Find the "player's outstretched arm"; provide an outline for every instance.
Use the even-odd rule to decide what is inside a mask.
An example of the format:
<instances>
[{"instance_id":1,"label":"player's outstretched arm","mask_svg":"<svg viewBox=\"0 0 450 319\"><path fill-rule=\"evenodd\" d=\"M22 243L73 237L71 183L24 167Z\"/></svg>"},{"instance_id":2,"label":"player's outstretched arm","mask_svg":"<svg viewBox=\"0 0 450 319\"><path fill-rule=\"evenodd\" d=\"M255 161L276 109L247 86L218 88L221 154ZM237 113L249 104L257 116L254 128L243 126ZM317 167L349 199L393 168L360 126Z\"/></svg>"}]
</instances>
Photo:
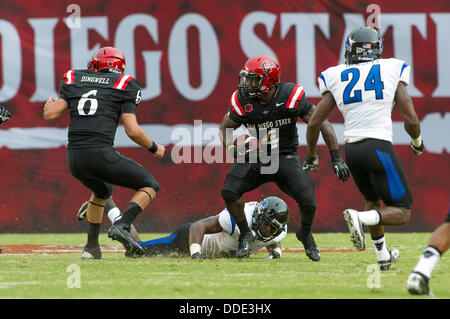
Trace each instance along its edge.
<instances>
[{"instance_id":1,"label":"player's outstretched arm","mask_svg":"<svg viewBox=\"0 0 450 319\"><path fill-rule=\"evenodd\" d=\"M190 254L193 259L203 259L208 257L203 255L201 251L201 245L203 238L205 234L211 234L220 232L223 230L219 222L219 217L217 214L216 216L212 216L201 219L192 224L190 228L189 239Z\"/></svg>"},{"instance_id":2,"label":"player's outstretched arm","mask_svg":"<svg viewBox=\"0 0 450 319\"><path fill-rule=\"evenodd\" d=\"M418 117L415 111L413 102L411 98L407 92L406 86L403 82L399 82L396 92L395 97L395 105L399 110L401 115L404 122L404 128L411 138L411 146L416 155L421 155L424 150L424 146L423 142L421 138L421 133L420 122Z\"/></svg>"},{"instance_id":3,"label":"player's outstretched arm","mask_svg":"<svg viewBox=\"0 0 450 319\"><path fill-rule=\"evenodd\" d=\"M147 149L156 155L154 156L160 159L164 156L165 148L164 146L156 143L149 138L139 125L137 121L136 115L132 113L122 113L121 117L127 136L137 144Z\"/></svg>"},{"instance_id":4,"label":"player's outstretched arm","mask_svg":"<svg viewBox=\"0 0 450 319\"><path fill-rule=\"evenodd\" d=\"M280 259L282 254L281 251L281 243L279 242L276 243L271 245L266 246L266 247L269 252L269 256L265 258L267 259Z\"/></svg>"},{"instance_id":5,"label":"player's outstretched arm","mask_svg":"<svg viewBox=\"0 0 450 319\"><path fill-rule=\"evenodd\" d=\"M60 117L64 112L64 111L68 109L68 104L65 100L60 98L56 99L56 100L51 97L49 97L44 106L43 112L43 116L44 120L49 121L55 120L56 119Z\"/></svg>"}]
</instances>

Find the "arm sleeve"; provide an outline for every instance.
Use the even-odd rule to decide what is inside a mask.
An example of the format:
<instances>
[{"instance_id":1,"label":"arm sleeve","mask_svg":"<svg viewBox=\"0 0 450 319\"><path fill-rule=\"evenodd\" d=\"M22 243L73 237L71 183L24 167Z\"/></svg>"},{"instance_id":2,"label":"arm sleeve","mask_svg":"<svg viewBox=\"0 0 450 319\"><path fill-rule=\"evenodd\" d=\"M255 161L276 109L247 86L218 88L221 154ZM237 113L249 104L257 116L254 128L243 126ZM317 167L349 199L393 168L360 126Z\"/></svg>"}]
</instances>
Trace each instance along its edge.
<instances>
[{"instance_id":1,"label":"arm sleeve","mask_svg":"<svg viewBox=\"0 0 450 319\"><path fill-rule=\"evenodd\" d=\"M245 120L246 115L241 103L238 90L236 90L232 95L230 100L230 104L228 110L229 110L229 114L230 119L238 123L243 123Z\"/></svg>"},{"instance_id":2,"label":"arm sleeve","mask_svg":"<svg viewBox=\"0 0 450 319\"><path fill-rule=\"evenodd\" d=\"M233 218L232 217L229 213L227 209L225 209L220 213L219 214L219 223L225 233L230 234L230 235L233 234L235 229L236 225Z\"/></svg>"},{"instance_id":3,"label":"arm sleeve","mask_svg":"<svg viewBox=\"0 0 450 319\"><path fill-rule=\"evenodd\" d=\"M67 102L69 102L70 88L64 82L64 80L61 80L60 86L59 89L59 97Z\"/></svg>"},{"instance_id":4,"label":"arm sleeve","mask_svg":"<svg viewBox=\"0 0 450 319\"><path fill-rule=\"evenodd\" d=\"M319 77L318 76L319 91L322 97L327 91L329 91L324 73L321 73Z\"/></svg>"},{"instance_id":5,"label":"arm sleeve","mask_svg":"<svg viewBox=\"0 0 450 319\"><path fill-rule=\"evenodd\" d=\"M304 93L303 96L297 101L298 105L294 110L295 110L297 116L301 118L307 114L308 114L311 109L313 106L313 104L307 100L307 99Z\"/></svg>"},{"instance_id":6,"label":"arm sleeve","mask_svg":"<svg viewBox=\"0 0 450 319\"><path fill-rule=\"evenodd\" d=\"M136 109L141 100L141 86L138 81L133 78L127 86L124 92L123 98L122 113L131 113L136 114Z\"/></svg>"}]
</instances>

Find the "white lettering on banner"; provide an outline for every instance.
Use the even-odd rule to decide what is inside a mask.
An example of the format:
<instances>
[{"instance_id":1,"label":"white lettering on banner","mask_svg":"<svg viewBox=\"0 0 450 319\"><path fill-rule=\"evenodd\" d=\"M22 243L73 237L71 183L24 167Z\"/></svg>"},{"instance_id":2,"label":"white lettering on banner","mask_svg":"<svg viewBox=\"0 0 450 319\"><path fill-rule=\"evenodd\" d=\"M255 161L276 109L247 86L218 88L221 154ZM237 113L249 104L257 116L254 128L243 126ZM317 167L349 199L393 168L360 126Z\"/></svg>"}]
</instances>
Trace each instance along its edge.
<instances>
[{"instance_id":1,"label":"white lettering on banner","mask_svg":"<svg viewBox=\"0 0 450 319\"><path fill-rule=\"evenodd\" d=\"M158 20L151 16L146 14L133 14L123 19L118 26L115 37L115 46L126 56L126 73L136 78L135 47L135 39L134 34L137 27L144 27L150 35L155 43L159 43L158 32ZM162 51L143 51L142 54L144 60L145 70L145 78L146 86L142 90L142 101L149 100L158 96L161 95L161 72L160 63L162 55Z\"/></svg>"},{"instance_id":2,"label":"white lettering on banner","mask_svg":"<svg viewBox=\"0 0 450 319\"><path fill-rule=\"evenodd\" d=\"M220 53L218 41L213 27L206 18L198 14L190 13L183 16L177 20L170 33L168 53L169 67L173 82L180 93L189 100L198 101L207 98L214 89L218 79L220 68ZM199 37L200 73L201 85L197 88L193 88L189 82L189 69L187 31L189 27L194 27L198 29Z\"/></svg>"},{"instance_id":3,"label":"white lettering on banner","mask_svg":"<svg viewBox=\"0 0 450 319\"><path fill-rule=\"evenodd\" d=\"M206 98L216 89L221 65L221 57L217 35L212 25L204 16L194 13L189 13L180 17L175 23L170 31L167 51L169 71L178 92L188 100L200 101ZM293 28L295 36L296 81L302 84L310 97L319 97L316 69L316 27L326 38L330 38L330 15L326 13L307 13L285 12L280 14L280 37L284 39ZM28 22L34 32L34 50L35 70L26 70L34 73L35 89L30 98L31 102L44 101L50 96L56 96L56 85L61 75L55 73L55 28L60 20L56 18L29 18ZM0 89L0 103L14 98L18 93L22 80L22 50L20 37L15 26L4 19L0 19L2 81ZM413 38L413 28L417 28L421 37L428 40L427 13L382 13L383 22L380 31L383 34L392 29L393 33L393 52L395 57L407 61L414 73ZM70 46L71 64L67 69L85 68L87 62L99 47L100 43L89 44L89 33L94 31L104 38L106 42L110 42L107 16L95 16L93 17L80 17L76 27L64 28L70 36ZM136 28L143 26L157 45L159 41L158 19L150 15L138 13L126 16L119 23L113 38L115 46L122 50L127 58L127 73L136 77L136 40L134 36ZM244 55L267 54L277 57L268 44L258 37L254 30L259 25L264 27L269 38L273 37L278 15L262 11L253 11L243 17L239 30L239 42ZM431 20L436 24L437 84L432 97L450 97L450 61L447 57L450 46L450 40L447 35L450 25L450 13L430 13ZM141 52L144 62L142 68L145 73L145 87L142 91L142 100L149 100L162 95L161 78L161 63L163 52L159 50ZM194 51L199 54L200 67L198 78L202 80L198 87L193 87L190 83L188 53L189 47L187 33L188 28L196 28L199 35L199 50ZM343 63L345 39L350 31L365 24L363 13L343 13L345 27L338 62ZM412 75L408 89L412 97L422 97L422 93L414 84L414 78ZM61 20L67 23L69 18L65 18Z\"/></svg>"},{"instance_id":4,"label":"white lettering on banner","mask_svg":"<svg viewBox=\"0 0 450 319\"><path fill-rule=\"evenodd\" d=\"M2 71L3 85L0 90L0 102L3 102L13 98L17 93L21 83L22 65L22 55L20 38L18 33L13 24L5 20L0 19L0 35L2 51L1 50L2 58Z\"/></svg>"},{"instance_id":5,"label":"white lettering on banner","mask_svg":"<svg viewBox=\"0 0 450 319\"><path fill-rule=\"evenodd\" d=\"M41 101L45 100L49 97L57 97L58 95L55 89L55 73L54 50L54 28L58 22L58 18L52 18L44 19L38 18L40 19L27 19L34 31L35 51L35 71L34 69L36 89L30 100L33 101Z\"/></svg>"},{"instance_id":6,"label":"white lettering on banner","mask_svg":"<svg viewBox=\"0 0 450 319\"><path fill-rule=\"evenodd\" d=\"M81 17L80 28L70 28L71 56L71 69L85 69L88 62L96 51L100 48L100 44L98 43L95 44L92 49L89 49L89 38L88 36L89 30L96 30L106 41L108 38L108 22L107 17L100 16L102 17ZM63 20L67 23L67 17Z\"/></svg>"},{"instance_id":7,"label":"white lettering on banner","mask_svg":"<svg viewBox=\"0 0 450 319\"><path fill-rule=\"evenodd\" d=\"M297 83L301 83L308 95L309 96L318 96L320 95L317 83L316 69L315 32L315 28L317 25L324 34L326 38L329 38L329 15L325 13L281 13L281 38L285 37L290 28L294 25L295 31L296 59Z\"/></svg>"},{"instance_id":8,"label":"white lettering on banner","mask_svg":"<svg viewBox=\"0 0 450 319\"><path fill-rule=\"evenodd\" d=\"M141 124L142 129L154 139L163 145L173 144L180 147L187 146L220 146L221 144L218 134L219 124L213 123L201 123L201 128L197 125L187 124L168 125L160 124ZM0 130L0 147L6 147L10 149L50 149L67 145L67 128L41 127L34 127L30 128L13 128ZM445 152L450 153L450 139L446 138L450 135L450 111L443 116L439 113L429 113L421 120L422 137L425 142L426 152L438 154ZM412 138L404 131L404 122L393 122L393 133L394 145L409 145ZM126 134L121 124L117 130L114 147L139 147ZM306 146L305 138L307 125L302 123L297 123L299 146ZM343 134L344 130L344 123L332 123L340 146L344 144ZM234 137L244 134L248 134L248 130L243 126L233 132ZM320 135L318 145L326 145ZM198 150L197 158L201 158L201 150ZM190 158L190 153L185 156ZM184 158L184 153L180 160Z\"/></svg>"},{"instance_id":9,"label":"white lettering on banner","mask_svg":"<svg viewBox=\"0 0 450 319\"><path fill-rule=\"evenodd\" d=\"M414 14L406 13L383 13L383 25L379 32L383 35L391 25L393 29L393 47L394 57L405 61L412 66L414 65L412 50L412 27L416 27L419 31L425 40L427 36L427 31L426 16L424 13L420 14L412 13ZM422 93L414 86L414 66L411 70L410 81L408 87L408 93L413 97L421 97Z\"/></svg>"},{"instance_id":10,"label":"white lettering on banner","mask_svg":"<svg viewBox=\"0 0 450 319\"><path fill-rule=\"evenodd\" d=\"M239 34L240 34L239 38L241 47L246 56L249 57L259 54L269 55L277 59L278 59L276 55L269 46L264 43L254 32L254 28L257 24L261 24L265 27L268 37L271 37L275 23L278 17L274 14L266 12L256 11L258 12L252 12L245 16L242 21L240 27Z\"/></svg>"},{"instance_id":11,"label":"white lettering on banner","mask_svg":"<svg viewBox=\"0 0 450 319\"><path fill-rule=\"evenodd\" d=\"M450 27L450 13L432 13L430 15L436 25L436 32L437 54L437 75L438 85L431 96L435 97L450 97L450 61L449 57L450 41L449 33Z\"/></svg>"}]
</instances>

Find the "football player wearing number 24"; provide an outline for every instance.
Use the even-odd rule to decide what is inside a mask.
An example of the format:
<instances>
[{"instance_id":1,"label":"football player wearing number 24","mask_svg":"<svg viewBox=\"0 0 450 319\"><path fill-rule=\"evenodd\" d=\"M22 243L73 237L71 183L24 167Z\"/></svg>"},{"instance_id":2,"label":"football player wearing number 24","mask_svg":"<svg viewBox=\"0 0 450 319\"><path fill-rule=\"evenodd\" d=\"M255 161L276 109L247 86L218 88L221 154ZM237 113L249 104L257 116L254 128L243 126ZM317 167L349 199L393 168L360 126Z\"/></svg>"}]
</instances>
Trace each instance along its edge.
<instances>
[{"instance_id":1,"label":"football player wearing number 24","mask_svg":"<svg viewBox=\"0 0 450 319\"><path fill-rule=\"evenodd\" d=\"M132 77L124 73L126 64L124 55L117 49L112 47L102 47L95 53L84 70L70 70L66 72L60 86L60 95L58 99L49 98L45 104L42 117L48 121L57 119L68 109L70 113L67 154L69 172L92 192L87 210L88 231L88 239L82 255L85 259L102 259L98 238L105 204L107 200L112 194L114 185L130 188L136 191L121 219L115 222L108 232L109 237L122 243L128 256L137 257L144 253L142 249L130 236L130 227L133 221L154 198L159 190L159 185L155 178L139 164L132 160L123 156L114 150L113 144L119 120L123 122L126 134L137 144L150 151L158 160L163 157L165 148L149 138L137 122L136 109L141 99L141 88L139 83Z\"/></svg>"},{"instance_id":2,"label":"football player wearing number 24","mask_svg":"<svg viewBox=\"0 0 450 319\"><path fill-rule=\"evenodd\" d=\"M380 270L389 270L392 263L398 259L398 250L387 250L384 234L384 225L401 225L407 223L410 217L412 201L411 191L401 164L392 145L392 122L391 113L394 105L399 111L404 121L405 130L411 136L411 148L416 155L421 155L424 150L419 121L412 101L406 90L409 80L410 68L406 62L395 58L382 59L383 42L379 33L374 28L362 27L351 32L346 41L345 63L329 68L320 74L318 80L322 99L317 106L317 110L312 116L308 124L306 136L308 157L315 155L320 126L336 105L344 118L344 131L346 160L354 180L365 201L365 211L359 212L353 209L343 210L343 216L351 234L351 240L358 250L365 250L365 241L363 226L368 226L374 246Z\"/></svg>"}]
</instances>

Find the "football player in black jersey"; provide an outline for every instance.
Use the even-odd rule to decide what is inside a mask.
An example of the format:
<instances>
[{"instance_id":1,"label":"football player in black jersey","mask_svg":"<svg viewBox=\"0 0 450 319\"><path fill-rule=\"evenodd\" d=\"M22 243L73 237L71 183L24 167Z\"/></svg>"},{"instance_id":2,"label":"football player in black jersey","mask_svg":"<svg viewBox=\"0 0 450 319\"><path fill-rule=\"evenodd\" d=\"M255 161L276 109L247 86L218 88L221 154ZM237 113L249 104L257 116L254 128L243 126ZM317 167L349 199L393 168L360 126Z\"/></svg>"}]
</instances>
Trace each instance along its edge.
<instances>
[{"instance_id":1,"label":"football player in black jersey","mask_svg":"<svg viewBox=\"0 0 450 319\"><path fill-rule=\"evenodd\" d=\"M0 106L0 124L1 124L7 121L11 118L11 115L7 108L4 106Z\"/></svg>"},{"instance_id":2,"label":"football player in black jersey","mask_svg":"<svg viewBox=\"0 0 450 319\"><path fill-rule=\"evenodd\" d=\"M102 259L98 240L104 207L107 200L113 193L113 185L129 188L136 191L121 219L115 222L108 232L109 237L122 243L126 250L128 256L141 256L144 250L130 236L130 226L139 213L153 200L159 189L159 185L153 176L139 164L132 160L123 156L114 150L113 144L118 123L121 119L127 135L137 144L147 149L158 158L163 158L165 148L151 140L138 124L136 116L136 108L141 99L141 86L131 75L125 74L125 57L118 49L111 47L103 47L96 52L89 62L86 70L70 70L66 72L60 86L60 95L58 99L49 98L45 104L43 115L45 120L53 120L59 117L68 109L70 113L67 154L68 166L71 174L92 191L87 211L88 231L88 239L82 257L86 259Z\"/></svg>"},{"instance_id":3,"label":"football player in black jersey","mask_svg":"<svg viewBox=\"0 0 450 319\"><path fill-rule=\"evenodd\" d=\"M306 157L303 167L297 152L298 144L298 137L296 124L298 116L307 124L316 107L307 100L303 89L300 85L280 82L280 67L278 62L270 56L258 55L247 60L244 67L239 74L239 87L232 95L229 110L222 120L219 133L223 146L236 157L242 154L250 154L241 151L241 146L234 145L233 136L233 130L245 125L259 140L261 150L264 143L270 150L272 160L277 155L278 163L278 169L275 173L267 174L262 173L263 164L258 160L253 163L248 160L243 163L239 161L232 166L225 180L221 194L228 210L235 220L240 229L239 248L236 254L240 258L248 255L250 244L253 238L245 219L243 209L244 201L242 195L268 182L274 182L284 192L296 200L299 206L301 221L301 225L296 232L297 238L303 243L308 257L314 261L320 261L320 253L314 240L311 230L316 214L317 206L312 182L307 172L317 170L318 162L317 158ZM338 142L333 128L328 122L324 122L321 129L324 140L330 151L334 169L342 181L346 181L349 177L349 170L340 155ZM262 154L260 149L257 154Z\"/></svg>"}]
</instances>

